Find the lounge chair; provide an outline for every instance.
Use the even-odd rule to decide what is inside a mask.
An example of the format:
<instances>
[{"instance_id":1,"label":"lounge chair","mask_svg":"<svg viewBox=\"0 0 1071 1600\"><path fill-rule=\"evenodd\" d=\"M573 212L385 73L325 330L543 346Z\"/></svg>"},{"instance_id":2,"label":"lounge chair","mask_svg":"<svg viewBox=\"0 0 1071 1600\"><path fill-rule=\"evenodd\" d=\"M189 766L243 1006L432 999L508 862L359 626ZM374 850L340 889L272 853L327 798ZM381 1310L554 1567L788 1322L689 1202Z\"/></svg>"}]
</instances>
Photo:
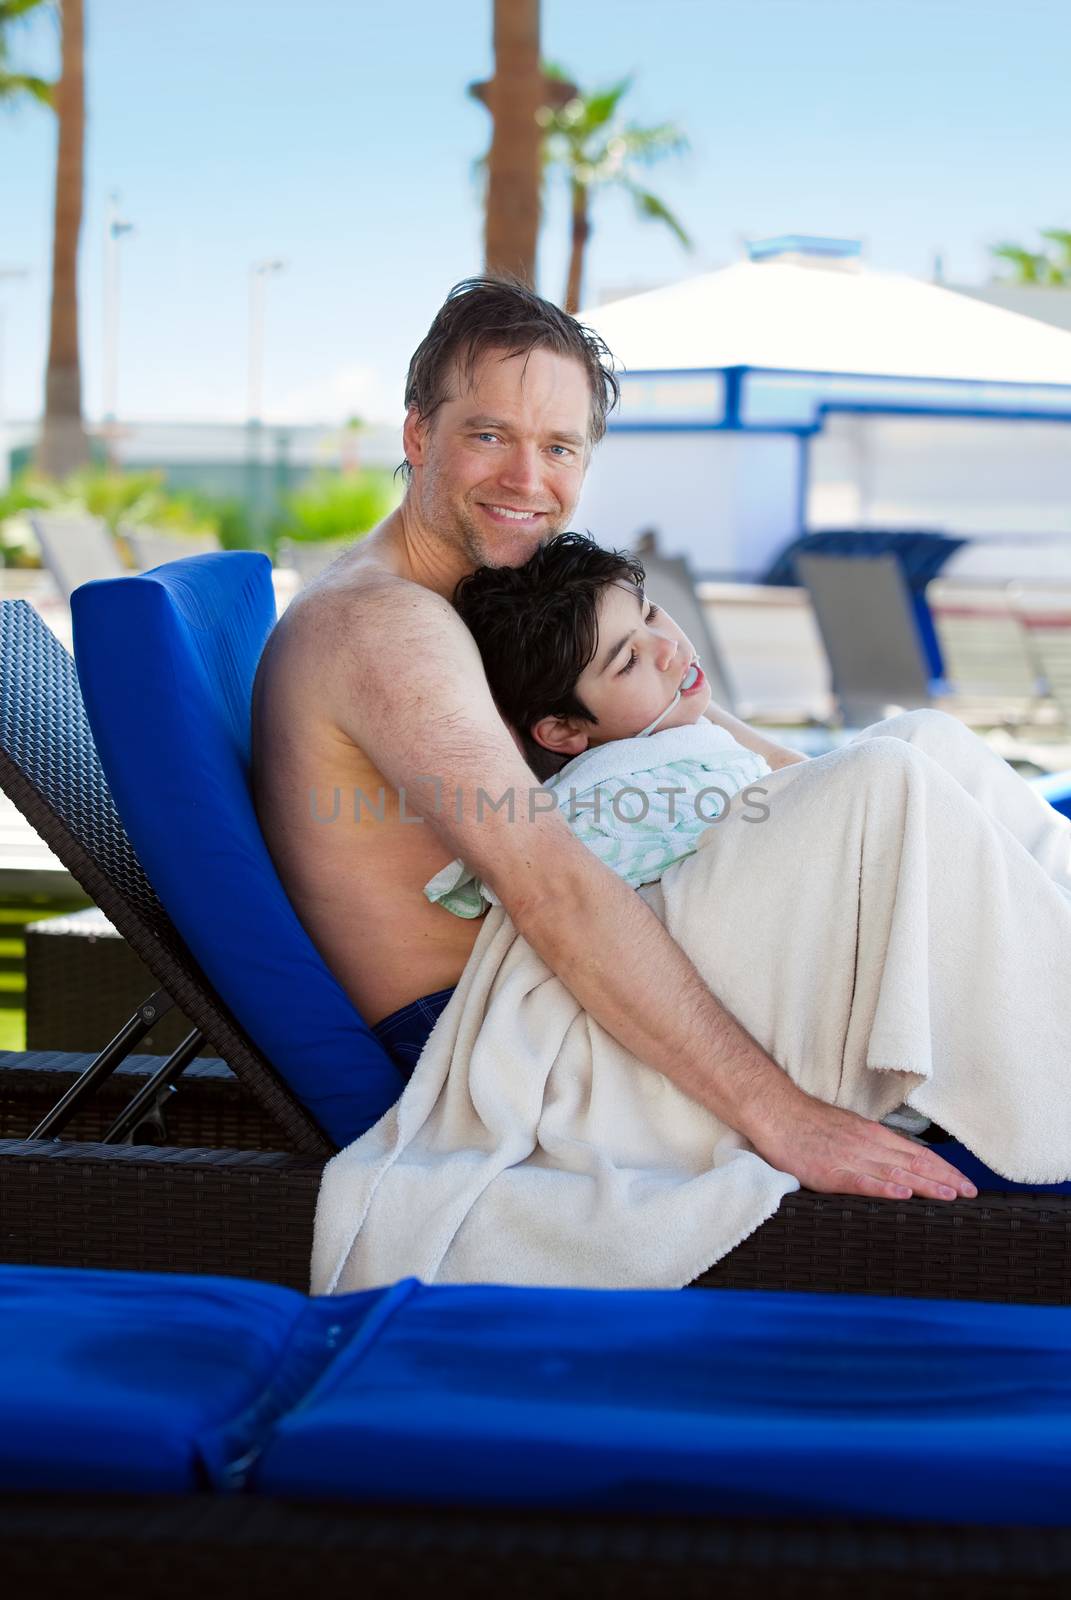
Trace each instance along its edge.
<instances>
[{"instance_id":1,"label":"lounge chair","mask_svg":"<svg viewBox=\"0 0 1071 1600\"><path fill-rule=\"evenodd\" d=\"M998 583L973 583L941 577L930 584L926 594L941 647L947 686L971 721L988 712L988 718L1018 724L1035 719L1044 694L1041 665L1035 644L1025 626L1013 585Z\"/></svg>"},{"instance_id":2,"label":"lounge chair","mask_svg":"<svg viewBox=\"0 0 1071 1600\"><path fill-rule=\"evenodd\" d=\"M1064 729L1071 729L1071 586L1064 584L1041 584L1021 583L1011 586L1011 596L1029 648L1045 689L1056 708Z\"/></svg>"},{"instance_id":3,"label":"lounge chair","mask_svg":"<svg viewBox=\"0 0 1071 1600\"><path fill-rule=\"evenodd\" d=\"M136 567L140 570L149 570L161 565L190 556L218 551L220 547L216 534L182 535L168 533L151 526L124 523L119 525L119 532L129 548Z\"/></svg>"},{"instance_id":4,"label":"lounge chair","mask_svg":"<svg viewBox=\"0 0 1071 1600\"><path fill-rule=\"evenodd\" d=\"M654 551L645 549L638 553L646 572L648 590L657 602L663 605L688 636L698 653L716 703L732 713L736 710L736 696L705 610L697 594L694 578L686 559L663 556Z\"/></svg>"},{"instance_id":5,"label":"lounge chair","mask_svg":"<svg viewBox=\"0 0 1071 1600\"><path fill-rule=\"evenodd\" d=\"M801 554L796 557L796 570L809 592L815 617L830 665L833 691L846 726L862 727L898 711L930 706L933 698L930 669L913 602L898 559L894 555L852 556Z\"/></svg>"},{"instance_id":6,"label":"lounge chair","mask_svg":"<svg viewBox=\"0 0 1071 1600\"><path fill-rule=\"evenodd\" d=\"M31 525L40 546L44 562L64 601L68 601L75 588L90 580L122 576L125 569L107 524L100 518L42 511L30 514Z\"/></svg>"},{"instance_id":7,"label":"lounge chair","mask_svg":"<svg viewBox=\"0 0 1071 1600\"><path fill-rule=\"evenodd\" d=\"M351 548L353 541L344 539L313 541L282 539L279 543L276 555L276 564L279 569L296 573L299 587L303 587L318 577L345 551Z\"/></svg>"},{"instance_id":8,"label":"lounge chair","mask_svg":"<svg viewBox=\"0 0 1071 1600\"><path fill-rule=\"evenodd\" d=\"M104 1591L115 1600L225 1593L284 1600L306 1594L424 1595L430 1583L471 1600L499 1594L792 1600L972 1595L972 1600L1063 1597L1071 1580L1066 1434L1071 1421L1071 1311L761 1294L704 1295L402 1284L325 1301L235 1280L0 1268L5 1357L0 1377L0 1554L9 1591L49 1595Z\"/></svg>"},{"instance_id":9,"label":"lounge chair","mask_svg":"<svg viewBox=\"0 0 1071 1600\"><path fill-rule=\"evenodd\" d=\"M45 1263L222 1272L305 1286L318 1177L326 1155L370 1126L401 1090L397 1073L296 922L256 827L246 776L250 691L261 647L272 623L270 565L264 556L234 553L194 558L151 574L83 588L74 605L82 688L98 733L94 744L73 662L24 601L0 605L0 783L147 965L163 991L152 999L154 1017L169 995L201 1034L184 1053L222 1058L288 1142L289 1150L233 1150L53 1143L46 1138L0 1143L0 1208L7 1259ZM775 1216L699 1281L706 1286L811 1289L1060 1302L1071 1298L1071 1203L1058 1195L988 1195L973 1203L890 1202L799 1193L786 1199ZM168 1094L179 1057L143 1095L135 1118ZM131 1049L150 1025L140 1017L124 1033ZM125 1118L114 1135L123 1139L133 1119Z\"/></svg>"}]
</instances>

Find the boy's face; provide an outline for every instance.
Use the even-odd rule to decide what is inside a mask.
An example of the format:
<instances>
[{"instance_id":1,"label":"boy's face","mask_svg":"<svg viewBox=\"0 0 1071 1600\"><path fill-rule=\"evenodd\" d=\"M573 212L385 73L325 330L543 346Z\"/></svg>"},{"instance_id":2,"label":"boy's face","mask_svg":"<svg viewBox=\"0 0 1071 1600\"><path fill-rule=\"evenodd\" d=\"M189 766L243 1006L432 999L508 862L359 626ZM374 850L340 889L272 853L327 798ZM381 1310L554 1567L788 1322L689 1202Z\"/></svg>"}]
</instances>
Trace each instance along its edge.
<instances>
[{"instance_id":1,"label":"boy's face","mask_svg":"<svg viewBox=\"0 0 1071 1600\"><path fill-rule=\"evenodd\" d=\"M576 695L598 719L597 725L572 719L544 718L532 732L540 743L570 757L589 747L636 736L663 712L680 688L682 697L654 731L696 723L710 704L711 690L701 668L687 688L682 688L697 657L690 641L674 621L630 582L610 584L603 592L598 605L598 642L595 654L576 684Z\"/></svg>"}]
</instances>

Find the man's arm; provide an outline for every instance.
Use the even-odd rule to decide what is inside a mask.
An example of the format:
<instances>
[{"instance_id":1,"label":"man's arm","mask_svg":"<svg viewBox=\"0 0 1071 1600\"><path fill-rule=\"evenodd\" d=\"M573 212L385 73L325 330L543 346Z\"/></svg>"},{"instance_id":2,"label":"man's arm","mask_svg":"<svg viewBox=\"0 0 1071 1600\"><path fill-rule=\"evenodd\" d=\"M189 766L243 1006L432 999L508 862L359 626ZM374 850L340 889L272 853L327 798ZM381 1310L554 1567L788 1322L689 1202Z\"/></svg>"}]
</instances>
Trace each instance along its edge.
<instances>
[{"instance_id":1,"label":"man's arm","mask_svg":"<svg viewBox=\"0 0 1071 1600\"><path fill-rule=\"evenodd\" d=\"M474 641L445 600L414 585L397 583L365 597L345 634L348 659L334 710L341 725L396 788L405 786L407 808L422 813L442 842L444 857L459 856L495 890L519 931L589 1013L628 1050L747 1137L761 1155L812 1189L893 1197L951 1198L971 1187L941 1158L884 1128L805 1095L710 993L689 960L643 901L578 841L520 757L490 697Z\"/></svg>"},{"instance_id":2,"label":"man's arm","mask_svg":"<svg viewBox=\"0 0 1071 1600\"><path fill-rule=\"evenodd\" d=\"M742 745L765 758L772 770L809 759L799 752L780 745L764 736L755 729L712 702L705 713L708 719L727 730Z\"/></svg>"}]
</instances>

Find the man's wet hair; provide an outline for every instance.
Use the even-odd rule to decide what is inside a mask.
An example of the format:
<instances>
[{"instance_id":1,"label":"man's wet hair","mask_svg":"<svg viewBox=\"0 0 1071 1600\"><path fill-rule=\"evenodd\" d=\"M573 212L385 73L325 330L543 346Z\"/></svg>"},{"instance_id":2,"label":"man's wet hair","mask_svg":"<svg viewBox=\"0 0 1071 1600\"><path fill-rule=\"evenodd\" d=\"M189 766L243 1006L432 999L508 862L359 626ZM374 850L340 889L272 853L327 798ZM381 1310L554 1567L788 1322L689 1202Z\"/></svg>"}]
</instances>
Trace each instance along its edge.
<instances>
[{"instance_id":1,"label":"man's wet hair","mask_svg":"<svg viewBox=\"0 0 1071 1600\"><path fill-rule=\"evenodd\" d=\"M577 681L594 656L598 645L598 601L611 583L629 583L642 593L646 579L642 563L625 552L602 549L590 536L568 531L548 541L521 567L481 567L459 582L452 601L478 644L491 693L504 719L520 734L529 764L542 782L561 768L567 759L543 748L531 737L532 726L545 716L572 717L597 725L597 718L576 695Z\"/></svg>"},{"instance_id":2,"label":"man's wet hair","mask_svg":"<svg viewBox=\"0 0 1071 1600\"><path fill-rule=\"evenodd\" d=\"M447 397L455 373L463 384L470 384L477 364L488 351L498 351L502 358L529 354L539 348L576 360L585 371L591 396L589 444L593 446L604 436L608 415L619 400L619 387L609 350L600 337L519 280L508 277L476 277L454 285L409 364L404 400L406 411L414 407L421 420L428 421ZM400 470L408 482L412 469L406 461Z\"/></svg>"}]
</instances>

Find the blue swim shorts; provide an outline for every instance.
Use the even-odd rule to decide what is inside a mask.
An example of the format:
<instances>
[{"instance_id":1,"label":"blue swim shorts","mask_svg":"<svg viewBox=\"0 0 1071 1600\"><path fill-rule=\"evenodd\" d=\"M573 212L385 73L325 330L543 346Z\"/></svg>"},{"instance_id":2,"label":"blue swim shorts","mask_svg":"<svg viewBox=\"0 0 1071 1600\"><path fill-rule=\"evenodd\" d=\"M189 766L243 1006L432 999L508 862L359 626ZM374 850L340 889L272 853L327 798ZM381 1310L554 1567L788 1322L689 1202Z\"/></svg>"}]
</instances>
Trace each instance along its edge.
<instances>
[{"instance_id":1,"label":"blue swim shorts","mask_svg":"<svg viewBox=\"0 0 1071 1600\"><path fill-rule=\"evenodd\" d=\"M409 1079L427 1040L436 1022L454 993L454 986L413 1001L375 1024L371 1030L383 1046L405 1080Z\"/></svg>"}]
</instances>

